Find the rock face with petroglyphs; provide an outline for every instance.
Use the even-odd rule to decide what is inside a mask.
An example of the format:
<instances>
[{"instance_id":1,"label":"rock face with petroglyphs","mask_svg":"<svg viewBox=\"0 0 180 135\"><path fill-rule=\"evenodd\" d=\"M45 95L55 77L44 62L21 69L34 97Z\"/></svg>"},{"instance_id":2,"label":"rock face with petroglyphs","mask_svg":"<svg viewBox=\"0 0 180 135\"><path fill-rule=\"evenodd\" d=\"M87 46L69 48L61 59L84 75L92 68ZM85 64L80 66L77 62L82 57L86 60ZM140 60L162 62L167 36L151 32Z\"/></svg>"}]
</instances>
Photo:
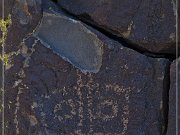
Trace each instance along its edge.
<instances>
[{"instance_id":1,"label":"rock face with petroglyphs","mask_svg":"<svg viewBox=\"0 0 180 135\"><path fill-rule=\"evenodd\" d=\"M123 4L117 9L115 5L116 1L103 1L91 3L91 7L87 9L86 3L80 1L60 1L59 3L62 7L73 11L74 17L58 7L57 4L49 0L14 0L13 4L8 10L12 24L7 25L7 35L5 39L4 50L5 58L1 58L1 64L4 63L4 73L0 73L2 83L2 76L5 75L4 86L4 103L5 109L4 124L5 128L4 131L6 135L110 135L160 135L168 133L170 135L173 133L174 109L173 102L174 84L174 64L171 63L172 58L167 55L148 55L144 52L144 48L150 51L156 50L159 53L166 53L173 54L173 49L174 39L167 41L163 40L173 31L172 25L174 20L168 24L170 30L167 29L162 36L158 32L152 33L154 44L148 40L142 50L138 51L129 47L133 44L118 39L111 35L122 36L128 40L136 41L132 34L134 31L134 36L139 38L137 43L140 49L142 45L142 37L137 34L149 37L146 32L146 14L142 17L134 17L133 24L131 13L137 11L136 16L140 15L140 11L146 11L141 5L146 5L147 1L141 3L137 0L137 4L127 10L122 10L128 6L128 1ZM157 19L160 14L158 9L157 17L154 21L153 26L159 30L163 29L166 22L166 17L161 21ZM93 14L89 23L83 22L77 18L85 19L90 10ZM79 4L83 11L88 13L81 16L80 10L76 9ZM118 15L124 18L123 14L130 15L120 21L116 19ZM137 24L139 18L145 24L140 27ZM152 2L152 6L155 6L151 11L156 9L155 5L159 5L160 3ZM101 25L103 29L107 28L108 34L103 30L98 28ZM121 25L116 31L116 23ZM88 25L95 20L97 21L92 25ZM109 12L106 17L102 15ZM161 42L166 44L156 45ZM159 27L161 23L163 23L163 27ZM153 48L147 48L151 44ZM170 68L171 64L171 73L169 76ZM98 7L97 11L92 11ZM104 22L103 26L99 22ZM168 53L167 48L171 48ZM1 107L0 115L3 111ZM168 96L168 92L170 95L170 100ZM110 15L114 12L114 16ZM170 16L173 13L169 12ZM166 119L169 115L169 120ZM137 29L134 30L135 25Z\"/></svg>"},{"instance_id":2,"label":"rock face with petroglyphs","mask_svg":"<svg viewBox=\"0 0 180 135\"><path fill-rule=\"evenodd\" d=\"M24 38L31 34L41 19L42 15L41 0L4 0L4 17L6 18L0 20L0 25L1 29L0 31L5 33L3 38L1 34L0 40L5 42L4 43L4 57L2 54L2 44L0 47L1 53L0 60L4 62L5 71L1 70L1 74L0 80L1 84L4 82L4 107L5 105L4 114L4 124L3 124L5 128L4 130L5 134L15 134L15 130L17 133L19 132L17 128L18 123L19 123L17 114L18 106L18 98L16 98L18 92L16 88L12 85L16 85L15 86L21 82L21 80L18 76L22 63L23 59L24 58L19 55L20 53L21 43L23 42ZM2 16L3 1L1 0L0 2L1 14ZM5 22L12 22L7 24L9 25L3 25L7 23ZM3 114L2 111L3 111L1 106L1 110L0 113ZM4 75L4 81L2 79L3 73ZM2 98L2 93L1 95L1 100ZM7 28L7 32L5 31ZM24 134L26 134L25 131ZM1 66L2 68L2 63ZM1 87L2 89L2 84ZM2 116L1 119L2 121Z\"/></svg>"},{"instance_id":3,"label":"rock face with petroglyphs","mask_svg":"<svg viewBox=\"0 0 180 135\"><path fill-rule=\"evenodd\" d=\"M85 0L87 1L81 0L58 0L58 4L69 12L77 16L83 20L88 22L101 28L108 32L113 34L119 37L123 37L127 39L134 44L133 46L140 49L156 53L168 53L175 54L175 36L176 26L175 28L176 23L175 14L176 2L173 0L168 0L164 1L158 0L128 0L124 1L114 0Z\"/></svg>"},{"instance_id":4,"label":"rock face with petroglyphs","mask_svg":"<svg viewBox=\"0 0 180 135\"><path fill-rule=\"evenodd\" d=\"M29 62L29 68L24 68L24 74L27 76L23 79L23 83L27 85L27 90L32 99L32 108L34 111L34 116L38 121L37 125L32 127L31 133L37 133L42 132L43 135L46 132L50 134L56 134L60 133L67 134L127 134L137 134L137 135L146 133L153 134L161 134L161 130L159 127L163 121L163 117L161 117L161 110L162 112L161 104L163 104L162 94L163 90L163 84L165 76L165 68L169 62L161 58L157 60L153 59L149 59L131 50L124 48L120 45L110 50L105 44L104 47L103 63L99 72L95 74L93 73L87 73L85 74L60 58L56 55L52 53L52 51L46 48L38 41L36 45L33 47L35 51L31 56L31 60ZM125 59L124 56L127 52L128 54ZM140 62L134 62L137 58ZM50 60L46 59L48 56ZM154 74L155 71L158 74Z\"/></svg>"}]
</instances>

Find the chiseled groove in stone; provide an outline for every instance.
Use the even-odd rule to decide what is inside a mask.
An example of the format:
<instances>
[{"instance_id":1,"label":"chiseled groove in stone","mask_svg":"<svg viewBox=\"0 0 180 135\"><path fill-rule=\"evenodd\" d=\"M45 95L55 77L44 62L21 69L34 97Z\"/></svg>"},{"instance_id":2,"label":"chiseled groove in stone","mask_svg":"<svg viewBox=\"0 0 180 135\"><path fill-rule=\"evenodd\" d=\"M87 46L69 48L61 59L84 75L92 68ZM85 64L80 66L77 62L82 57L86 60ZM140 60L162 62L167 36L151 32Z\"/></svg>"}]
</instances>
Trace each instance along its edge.
<instances>
[{"instance_id":1,"label":"chiseled groove in stone","mask_svg":"<svg viewBox=\"0 0 180 135\"><path fill-rule=\"evenodd\" d=\"M52 49L53 51L59 55L65 60L69 62L79 69L84 72L92 72L96 73L99 71L102 64L103 44L103 43L96 35L86 28L83 24L78 21L68 18L59 14L53 14L44 12L43 15L42 21L41 23L34 34L38 38L39 38L42 43L47 47Z\"/></svg>"}]
</instances>

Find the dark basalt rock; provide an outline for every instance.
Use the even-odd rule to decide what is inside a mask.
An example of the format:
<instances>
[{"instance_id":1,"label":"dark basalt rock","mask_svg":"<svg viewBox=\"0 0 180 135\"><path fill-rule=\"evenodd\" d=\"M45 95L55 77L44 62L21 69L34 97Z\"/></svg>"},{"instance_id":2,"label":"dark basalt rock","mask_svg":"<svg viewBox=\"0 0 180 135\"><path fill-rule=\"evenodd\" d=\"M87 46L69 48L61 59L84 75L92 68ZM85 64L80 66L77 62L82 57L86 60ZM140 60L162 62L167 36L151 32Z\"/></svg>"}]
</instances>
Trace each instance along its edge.
<instances>
[{"instance_id":1,"label":"dark basalt rock","mask_svg":"<svg viewBox=\"0 0 180 135\"><path fill-rule=\"evenodd\" d=\"M12 21L12 25L9 27L8 32L6 43L6 46L10 46L11 47L6 47L5 50L8 53L12 51L16 51L18 50L20 43L22 40L24 38L29 34L33 32L33 31L36 27L41 19L42 15L42 13L41 0L15 0L12 8L10 13ZM11 50L8 49L11 48ZM12 49L13 47L13 50Z\"/></svg>"},{"instance_id":2,"label":"dark basalt rock","mask_svg":"<svg viewBox=\"0 0 180 135\"><path fill-rule=\"evenodd\" d=\"M33 118L30 119L31 123L36 123L24 129L30 128L30 133L53 134L119 134L136 135L153 134L160 135L162 131L161 127L163 124L163 118L161 115L163 108L161 107L163 103L163 86L166 66L168 61L164 59L151 59L126 48L122 48L120 47L112 49L108 49L106 45L104 48L103 63L99 72L95 74L91 73L84 74L79 70L75 68L70 64L58 56L38 42L38 44L34 47L34 51L29 62L29 67L24 69L25 77L22 82L27 86L27 90L23 89L23 97L20 98L20 109L18 115L21 122L19 126L20 127L25 124L21 118L24 104L25 97L30 96L32 103L31 105L34 111Z\"/></svg>"},{"instance_id":3,"label":"dark basalt rock","mask_svg":"<svg viewBox=\"0 0 180 135\"><path fill-rule=\"evenodd\" d=\"M60 6L69 12L77 16L83 20L94 25L103 29L110 33L119 37L122 37L126 39L130 42L132 46L143 51L147 51L155 53L175 54L175 33L176 29L175 24L176 24L175 9L175 1L171 0L162 1L160 0L128 0L124 1L114 0L85 0L87 1L81 0L59 0L58 2Z\"/></svg>"},{"instance_id":4,"label":"dark basalt rock","mask_svg":"<svg viewBox=\"0 0 180 135\"><path fill-rule=\"evenodd\" d=\"M164 84L167 83L166 76L166 72L169 62L167 59L159 58L150 58L135 51L122 46L120 43L110 39L92 28L80 22L69 25L69 29L74 29L73 25L77 25L77 28L85 27L85 34L88 38L88 42L92 42L97 40L102 42L103 50L101 66L97 73L81 72L82 71L58 55L57 56L56 48L47 48L47 45L32 34L25 38L24 37L33 32L41 18L42 14L40 9L36 11L36 7L41 7L41 4L33 0L28 4L30 14L15 12L20 11L22 2L19 6L18 2L14 5L12 15L13 23L9 30L5 48L6 52L12 52L16 51L19 53L11 58L12 62L14 63L12 67L5 71L5 135L13 135L17 134L22 135L53 135L90 134L94 135L99 134L146 135L146 134L155 135L162 135L164 123L163 109L164 105L163 94L166 89ZM51 7L45 4L48 1L43 1L44 11L48 11L49 14L55 13ZM63 31L57 31L62 41L67 39L64 35ZM93 50L89 49L90 54L94 55ZM58 14L65 16L61 10ZM43 40L49 41L45 35ZM32 1L37 5L31 6ZM87 30L91 31L90 35L87 34ZM50 29L48 33L54 35ZM56 39L53 43L60 42ZM49 45L53 46L52 40ZM78 53L82 54L85 52L81 51ZM70 38L72 39L77 37L75 36ZM62 54L64 50L58 53ZM69 20L74 21L66 16ZM92 49L95 44L92 44ZM58 8L55 9L57 13Z\"/></svg>"},{"instance_id":5,"label":"dark basalt rock","mask_svg":"<svg viewBox=\"0 0 180 135\"><path fill-rule=\"evenodd\" d=\"M30 37L25 40L21 47L21 55L15 57L14 61L18 64L7 71L8 79L12 78L15 80L8 81L8 85L6 85L7 93L7 106L9 100L12 102L7 114L6 117L13 115L14 122L10 124L10 117L7 125L13 127L11 130L7 130L7 134L40 134L44 135L52 134L56 135L79 134L112 134L141 135L150 134L161 135L164 122L162 114L163 106L163 99L164 83L166 83L165 76L166 67L170 63L165 59L161 59L149 58L128 48L124 47L119 43L106 37L92 28L88 27L85 29L89 29L98 37L93 37L91 40L98 38L103 44L102 64L100 70L96 73L84 73L59 56L54 52L54 48L49 49L38 39L34 37ZM60 30L58 35L64 36L64 34L60 34ZM78 23L73 24L79 27ZM70 29L75 26L69 26ZM86 27L83 23L80 24Z\"/></svg>"},{"instance_id":6,"label":"dark basalt rock","mask_svg":"<svg viewBox=\"0 0 180 135\"><path fill-rule=\"evenodd\" d=\"M180 92L179 94L180 88L179 90L180 86L180 82L179 78L177 84L176 81L176 77L180 78L180 71L176 66L176 62L177 62L179 66L180 61L180 58L176 59L178 60L173 61L172 65L171 63L170 72L170 80L171 84L170 82L169 98L169 109L168 126L167 135L175 135L177 130L176 129L176 128L180 129L180 125L177 126L179 127L176 127L176 121L177 119L178 123L180 123L180 115L179 110L177 116L176 113L176 106L177 102L176 102L180 97ZM178 109L180 108L180 104L177 105ZM176 90L178 91L178 95L175 94L177 94ZM176 89L177 88L179 89Z\"/></svg>"},{"instance_id":7,"label":"dark basalt rock","mask_svg":"<svg viewBox=\"0 0 180 135\"><path fill-rule=\"evenodd\" d=\"M5 124L4 122L5 128L5 133L6 135L15 134L19 132L17 128L18 123L17 118L16 112L19 108L17 104L18 100L19 99L15 97L18 95L18 89L22 89L20 88L14 88L14 84L15 86L20 83L20 78L18 74L20 71L23 64L24 63L22 63L24 59L20 54L19 56L20 49L23 43L23 41L27 35L32 33L41 19L42 15L41 0L13 0L15 1L9 0L4 0L5 2L5 17L9 16L10 15L11 16L12 24L8 27L8 31L7 36L4 47L5 52L3 53L8 56L8 60L12 65L10 69L6 70L6 67L4 72L5 76L4 84L5 86L5 93L4 97L5 107L5 113L4 111L5 117L4 116ZM22 119L23 121L27 121L26 120L23 116ZM27 133L25 132L20 132L24 135ZM0 124L2 128L2 123L0 123ZM0 114L2 116L1 111ZM23 101L24 102L27 100ZM27 113L27 108L26 111Z\"/></svg>"}]
</instances>

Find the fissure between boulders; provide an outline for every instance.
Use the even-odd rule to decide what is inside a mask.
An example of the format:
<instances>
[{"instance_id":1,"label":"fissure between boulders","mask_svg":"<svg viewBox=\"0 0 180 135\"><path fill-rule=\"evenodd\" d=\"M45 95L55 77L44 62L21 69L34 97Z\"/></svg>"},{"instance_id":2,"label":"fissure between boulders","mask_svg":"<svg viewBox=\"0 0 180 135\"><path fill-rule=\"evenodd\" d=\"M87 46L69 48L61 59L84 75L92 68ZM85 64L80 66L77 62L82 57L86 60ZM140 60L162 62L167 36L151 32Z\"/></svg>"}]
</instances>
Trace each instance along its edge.
<instances>
[{"instance_id":1,"label":"fissure between boulders","mask_svg":"<svg viewBox=\"0 0 180 135\"><path fill-rule=\"evenodd\" d=\"M163 85L164 89L163 94L163 111L162 109L163 113L163 125L161 126L165 127L163 129L163 133L161 134L166 135L168 126L168 122L169 106L169 98L170 82L170 63L166 66L165 71L165 76Z\"/></svg>"},{"instance_id":2,"label":"fissure between boulders","mask_svg":"<svg viewBox=\"0 0 180 135\"><path fill-rule=\"evenodd\" d=\"M56 3L57 3L57 0L51 0Z\"/></svg>"},{"instance_id":3,"label":"fissure between boulders","mask_svg":"<svg viewBox=\"0 0 180 135\"><path fill-rule=\"evenodd\" d=\"M144 48L137 47L137 45L126 39L122 37L118 37L107 31L99 27L94 24L90 23L87 21L85 21L86 17L84 15L79 17L76 16L61 7L62 10L68 15L75 19L80 21L93 28L100 32L111 39L117 41L123 45L121 46L123 46L138 52L148 57L157 58L165 58L170 60L171 61L175 60L176 58L176 56L171 54L168 54L154 53L144 49Z\"/></svg>"}]
</instances>

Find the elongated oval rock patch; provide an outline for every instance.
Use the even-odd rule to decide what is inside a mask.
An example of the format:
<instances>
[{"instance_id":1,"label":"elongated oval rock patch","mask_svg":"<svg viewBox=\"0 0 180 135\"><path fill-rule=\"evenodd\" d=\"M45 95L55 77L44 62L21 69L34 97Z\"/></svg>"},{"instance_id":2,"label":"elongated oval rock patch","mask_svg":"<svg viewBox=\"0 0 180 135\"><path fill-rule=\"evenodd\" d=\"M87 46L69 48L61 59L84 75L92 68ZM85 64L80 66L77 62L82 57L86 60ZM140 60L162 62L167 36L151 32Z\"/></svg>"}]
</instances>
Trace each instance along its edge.
<instances>
[{"instance_id":1,"label":"elongated oval rock patch","mask_svg":"<svg viewBox=\"0 0 180 135\"><path fill-rule=\"evenodd\" d=\"M102 62L103 45L102 41L98 39L98 37L89 30L81 23L80 22L66 17L58 14L53 14L44 12L43 15L42 21L36 32L35 31L35 36L39 38L45 45L45 46L50 48L56 53L72 64L76 67L82 70L82 71L93 72L95 73L98 72L101 66Z\"/></svg>"}]
</instances>

